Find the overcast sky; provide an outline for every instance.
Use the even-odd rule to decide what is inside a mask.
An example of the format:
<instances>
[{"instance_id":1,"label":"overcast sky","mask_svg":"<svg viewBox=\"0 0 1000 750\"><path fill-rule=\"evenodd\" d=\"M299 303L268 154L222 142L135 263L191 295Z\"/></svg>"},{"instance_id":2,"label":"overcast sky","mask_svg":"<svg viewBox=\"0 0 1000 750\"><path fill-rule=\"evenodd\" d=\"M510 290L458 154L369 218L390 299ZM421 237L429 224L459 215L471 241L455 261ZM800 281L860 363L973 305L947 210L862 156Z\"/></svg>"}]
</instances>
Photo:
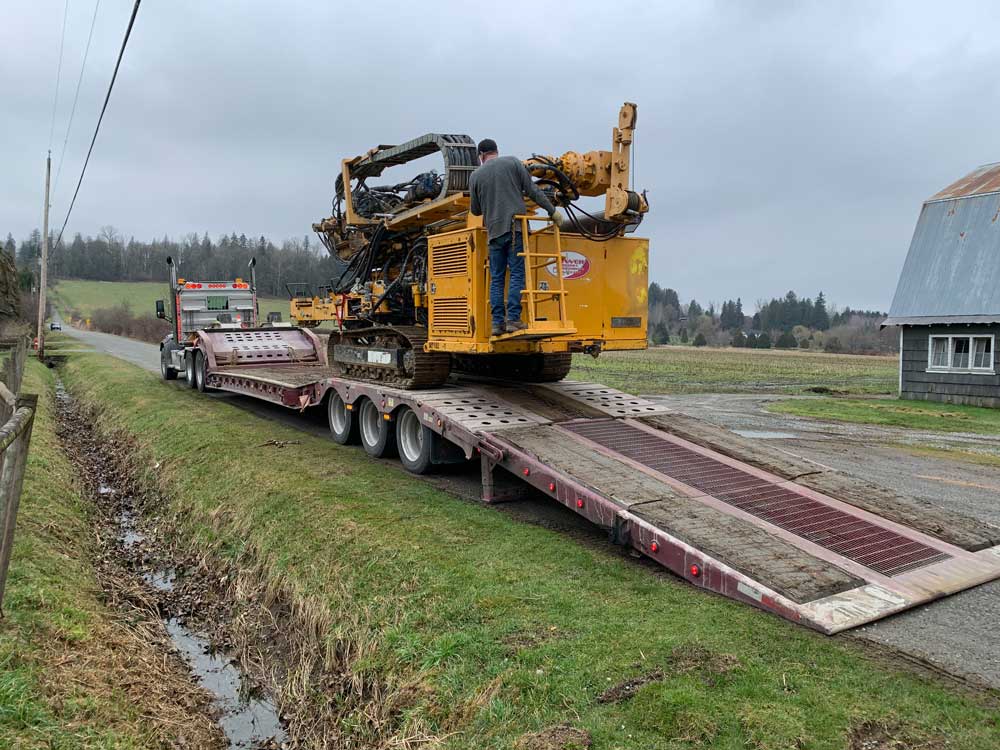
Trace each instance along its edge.
<instances>
[{"instance_id":1,"label":"overcast sky","mask_svg":"<svg viewBox=\"0 0 1000 750\"><path fill-rule=\"evenodd\" d=\"M636 187L647 188L651 210L640 231L651 238L651 278L703 303L741 296L750 312L755 300L794 290L809 297L821 290L840 306L888 309L922 200L980 164L1000 160L1000 42L997 38L1000 4L948 2L573 2L397 2L145 0L67 233L95 234L106 223L140 239L193 232L263 234L275 239L306 235L312 222L328 214L338 160L432 131L495 138L504 152L519 155L608 148L620 103L637 102ZM41 223L44 160L50 137L64 0L8 0L0 8L0 231L20 239ZM58 231L72 194L130 12L133 0L102 0L65 159L52 202L52 223ZM94 4L93 0L70 0L60 89L52 144L55 179Z\"/></svg>"}]
</instances>

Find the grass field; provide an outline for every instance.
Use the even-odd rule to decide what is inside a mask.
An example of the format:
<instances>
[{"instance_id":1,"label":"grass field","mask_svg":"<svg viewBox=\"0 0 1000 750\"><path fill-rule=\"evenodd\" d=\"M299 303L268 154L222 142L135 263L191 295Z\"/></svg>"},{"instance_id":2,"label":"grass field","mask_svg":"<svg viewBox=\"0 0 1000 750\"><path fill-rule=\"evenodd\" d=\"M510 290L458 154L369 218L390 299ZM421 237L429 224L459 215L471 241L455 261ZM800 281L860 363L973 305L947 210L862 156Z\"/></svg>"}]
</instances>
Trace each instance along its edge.
<instances>
[{"instance_id":1,"label":"grass field","mask_svg":"<svg viewBox=\"0 0 1000 750\"><path fill-rule=\"evenodd\" d=\"M266 577L293 591L302 611L329 612L325 627L346 659L334 684L381 687L335 696L316 694L316 705L333 706L343 714L339 725L355 734L354 746L389 746L392 736L440 738L440 748L533 749L574 746L545 742L533 733L564 724L589 733L594 748L651 750L686 747L841 750L848 747L944 747L972 750L1000 745L1000 719L987 701L863 657L855 648L679 582L601 546L598 550L555 530L517 522L502 512L454 497L406 475L397 466L368 459L362 452L261 418L188 389L164 385L154 375L99 355L77 355L65 366L64 379L81 399L104 410L98 427L134 434L136 464L155 474L190 536L231 560L259 562ZM635 684L619 701L599 696L628 680ZM393 716L376 737L369 716ZM363 701L365 695L378 695L378 706Z\"/></svg>"},{"instance_id":2,"label":"grass field","mask_svg":"<svg viewBox=\"0 0 1000 750\"><path fill-rule=\"evenodd\" d=\"M76 489L79 482L56 437L53 410L53 373L37 362L28 361L23 391L40 394L17 522L15 542L0 628L0 748L147 748L153 740L144 729L144 709L129 700L121 661L130 657L108 611L101 604L90 558L90 533L85 506Z\"/></svg>"},{"instance_id":3,"label":"grass field","mask_svg":"<svg viewBox=\"0 0 1000 750\"><path fill-rule=\"evenodd\" d=\"M575 356L571 378L598 382L636 394L658 394L712 392L769 392L799 394L817 388L852 394L884 394L896 392L898 359L893 356L864 356L812 353L803 351L699 348L683 346L663 346L635 352L606 352L596 359L583 355Z\"/></svg>"},{"instance_id":4,"label":"grass field","mask_svg":"<svg viewBox=\"0 0 1000 750\"><path fill-rule=\"evenodd\" d=\"M1000 435L1000 410L985 408L929 402L888 399L836 399L806 399L776 402L767 406L770 411L825 420L899 427L922 430Z\"/></svg>"},{"instance_id":5,"label":"grass field","mask_svg":"<svg viewBox=\"0 0 1000 750\"><path fill-rule=\"evenodd\" d=\"M95 309L113 307L123 303L128 304L135 315L154 314L156 299L168 299L169 291L167 283L141 282L115 282L72 280L57 280L52 292L53 304L67 315L72 311L83 317L89 317ZM288 320L289 304L287 300L272 298L260 298L260 317L265 318L268 312L277 311L282 313L283 319Z\"/></svg>"}]
</instances>

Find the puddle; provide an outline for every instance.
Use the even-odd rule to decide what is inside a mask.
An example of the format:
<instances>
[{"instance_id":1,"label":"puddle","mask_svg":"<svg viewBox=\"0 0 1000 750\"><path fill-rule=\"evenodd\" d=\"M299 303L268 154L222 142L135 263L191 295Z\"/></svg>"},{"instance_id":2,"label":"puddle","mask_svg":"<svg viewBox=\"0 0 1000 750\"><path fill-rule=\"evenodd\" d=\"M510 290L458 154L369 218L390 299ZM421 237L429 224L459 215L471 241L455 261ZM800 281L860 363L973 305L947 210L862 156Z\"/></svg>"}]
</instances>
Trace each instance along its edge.
<instances>
[{"instance_id":1,"label":"puddle","mask_svg":"<svg viewBox=\"0 0 1000 750\"><path fill-rule=\"evenodd\" d=\"M164 623L174 645L191 668L200 685L215 697L215 703L222 712L218 721L228 740L230 749L259 747L261 742L269 739L280 744L286 739L284 731L280 724L273 704L268 700L244 695L240 672L226 656L213 652L207 639L193 633L173 618Z\"/></svg>"},{"instance_id":2,"label":"puddle","mask_svg":"<svg viewBox=\"0 0 1000 750\"><path fill-rule=\"evenodd\" d=\"M766 439L793 439L799 436L794 433L775 431L762 431L756 430L734 429L733 432L745 438Z\"/></svg>"},{"instance_id":3,"label":"puddle","mask_svg":"<svg viewBox=\"0 0 1000 750\"><path fill-rule=\"evenodd\" d=\"M174 648L188 666L197 683L213 696L213 705L218 711L217 723L225 735L229 750L257 750L282 747L289 738L279 719L275 705L270 699L253 694L243 680L240 670L230 655L213 649L209 639L188 627L180 620L166 613L161 620ZM154 591L167 595L178 587L176 571L169 567L142 572L149 564L148 549L136 547L146 542L156 542L140 530L140 518L136 512L134 499L114 484L114 478L101 473L102 464L98 459L96 481L101 507L110 509L120 547L118 557ZM55 388L57 400L67 407L71 406L72 398L57 379ZM83 430L82 435L85 441L89 434Z\"/></svg>"}]
</instances>

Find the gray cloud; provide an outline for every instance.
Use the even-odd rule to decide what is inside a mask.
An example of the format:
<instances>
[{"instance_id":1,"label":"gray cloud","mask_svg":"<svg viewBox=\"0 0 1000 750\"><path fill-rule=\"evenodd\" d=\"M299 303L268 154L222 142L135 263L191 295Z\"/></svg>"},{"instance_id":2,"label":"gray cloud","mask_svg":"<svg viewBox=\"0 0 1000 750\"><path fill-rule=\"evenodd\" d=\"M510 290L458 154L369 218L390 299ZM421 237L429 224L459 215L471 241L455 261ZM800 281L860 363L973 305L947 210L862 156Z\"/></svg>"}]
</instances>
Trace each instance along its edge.
<instances>
[{"instance_id":1,"label":"gray cloud","mask_svg":"<svg viewBox=\"0 0 1000 750\"><path fill-rule=\"evenodd\" d=\"M793 289L811 295L822 289L839 305L887 308L922 200L976 165L1000 159L995 136L998 47L993 35L1000 9L989 3L906 3L508 3L145 2L68 232L94 233L106 223L138 237L238 231L281 238L303 234L327 211L339 159L432 130L495 137L509 154L607 148L618 107L626 99L639 103L635 185L648 189L652 210L642 230L652 239L652 278L704 303L741 295L746 303ZM41 0L5 6L0 31L0 96L4 106L0 171L0 232L23 236L40 223L42 170L49 129L63 2ZM103 0L63 173L53 203L53 223L61 224L127 21L132 0ZM58 157L93 5L75 0L71 4L54 151Z\"/></svg>"}]
</instances>

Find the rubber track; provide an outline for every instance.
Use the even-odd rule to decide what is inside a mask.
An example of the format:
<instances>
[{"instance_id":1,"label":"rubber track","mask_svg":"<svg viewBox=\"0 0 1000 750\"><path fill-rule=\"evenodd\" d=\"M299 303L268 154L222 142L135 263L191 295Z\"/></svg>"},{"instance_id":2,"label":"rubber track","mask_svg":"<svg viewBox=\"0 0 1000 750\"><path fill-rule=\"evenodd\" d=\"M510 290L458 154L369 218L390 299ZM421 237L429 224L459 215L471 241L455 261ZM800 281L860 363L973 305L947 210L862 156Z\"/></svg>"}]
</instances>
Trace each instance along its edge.
<instances>
[{"instance_id":1,"label":"rubber track","mask_svg":"<svg viewBox=\"0 0 1000 750\"><path fill-rule=\"evenodd\" d=\"M331 335L329 345L329 363L340 376L379 383L407 390L437 387L445 383L450 372L451 360L449 353L426 352L422 349L427 338L426 329L418 326L378 326L369 328L344 331L338 339ZM391 333L405 340L414 358L414 369L411 377L406 377L399 371L385 368L335 362L333 358L333 347L339 343L348 343L354 338L372 336Z\"/></svg>"}]
</instances>

